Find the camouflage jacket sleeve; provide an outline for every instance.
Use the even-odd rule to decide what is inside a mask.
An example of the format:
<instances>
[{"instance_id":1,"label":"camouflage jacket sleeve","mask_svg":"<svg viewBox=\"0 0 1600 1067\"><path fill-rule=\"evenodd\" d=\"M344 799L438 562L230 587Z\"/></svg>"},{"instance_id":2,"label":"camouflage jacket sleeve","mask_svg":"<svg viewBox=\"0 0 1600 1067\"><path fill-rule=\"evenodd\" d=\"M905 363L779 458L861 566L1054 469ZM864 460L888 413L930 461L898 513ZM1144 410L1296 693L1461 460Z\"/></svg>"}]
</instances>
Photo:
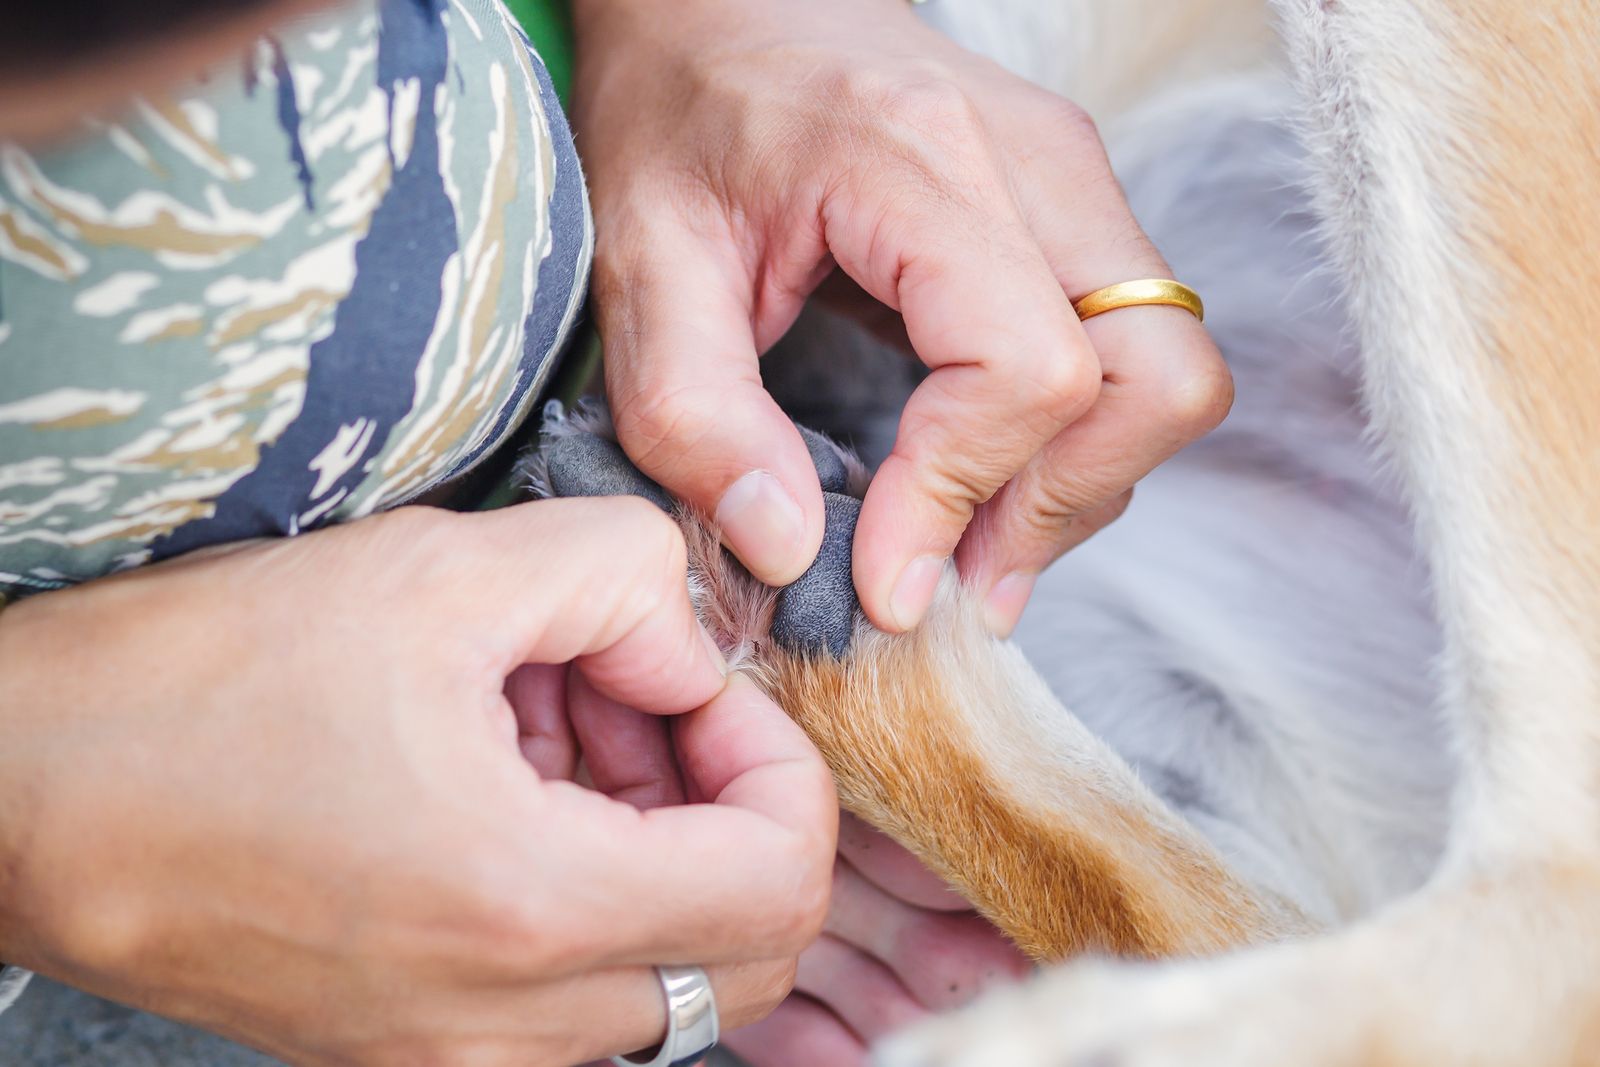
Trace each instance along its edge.
<instances>
[{"instance_id":1,"label":"camouflage jacket sleeve","mask_svg":"<svg viewBox=\"0 0 1600 1067\"><path fill-rule=\"evenodd\" d=\"M533 404L583 297L592 243L583 179L545 68L497 0L355 0L287 27L171 95L145 98L47 153L0 142L0 598L65 585L217 543L301 531L397 505L466 470L507 438Z\"/></svg>"}]
</instances>

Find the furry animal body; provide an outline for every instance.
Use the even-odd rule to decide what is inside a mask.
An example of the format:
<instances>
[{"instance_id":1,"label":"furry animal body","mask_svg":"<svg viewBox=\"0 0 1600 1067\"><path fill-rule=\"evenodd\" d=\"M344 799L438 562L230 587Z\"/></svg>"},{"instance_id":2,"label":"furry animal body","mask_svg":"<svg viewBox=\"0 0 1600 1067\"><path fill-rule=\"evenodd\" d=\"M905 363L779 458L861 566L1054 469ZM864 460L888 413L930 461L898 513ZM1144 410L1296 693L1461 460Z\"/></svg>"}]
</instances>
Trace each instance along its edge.
<instances>
[{"instance_id":1,"label":"furry animal body","mask_svg":"<svg viewBox=\"0 0 1600 1067\"><path fill-rule=\"evenodd\" d=\"M911 848L1031 953L1055 964L1036 980L898 1038L879 1054L886 1067L1409 1065L1561 1067L1600 1063L1600 531L1600 304L1592 259L1600 240L1600 0L1280 0L1276 44L1265 10L1248 0L935 0L922 10L960 40L1087 106L1101 122L1135 211L1182 278L1207 296L1208 321L1236 376L1238 401L1227 424L1147 478L1125 518L1046 573L1011 644L989 638L952 577L918 633L890 639L860 622L845 660L790 655L766 638L773 598L726 562L702 519L685 515L702 616L816 741L834 768L845 803ZM858 356L868 343L825 316L809 317L786 344Z\"/></svg>"}]
</instances>

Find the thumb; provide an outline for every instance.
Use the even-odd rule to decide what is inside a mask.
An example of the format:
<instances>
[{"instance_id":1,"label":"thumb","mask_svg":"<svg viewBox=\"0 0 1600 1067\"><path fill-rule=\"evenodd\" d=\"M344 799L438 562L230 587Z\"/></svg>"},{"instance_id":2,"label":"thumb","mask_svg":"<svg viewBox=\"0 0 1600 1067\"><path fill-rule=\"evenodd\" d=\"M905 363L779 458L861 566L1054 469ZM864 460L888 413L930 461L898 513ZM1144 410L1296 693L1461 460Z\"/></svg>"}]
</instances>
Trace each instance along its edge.
<instances>
[{"instance_id":1,"label":"thumb","mask_svg":"<svg viewBox=\"0 0 1600 1067\"><path fill-rule=\"evenodd\" d=\"M600 330L605 345L607 390L619 440L637 466L674 495L714 517L724 543L757 578L772 585L785 585L799 577L817 554L823 533L823 506L818 479L801 436L762 385L752 321L753 287L746 267L687 228L657 226L647 235L597 261L595 286Z\"/></svg>"},{"instance_id":2,"label":"thumb","mask_svg":"<svg viewBox=\"0 0 1600 1067\"><path fill-rule=\"evenodd\" d=\"M407 615L427 617L426 640L461 646L461 660L485 671L498 691L502 680L522 665L576 662L597 690L627 706L658 713L678 713L703 705L724 687L726 666L713 640L696 619L689 597L685 548L679 528L656 507L638 499L618 497L538 501L488 513L457 515L418 509L400 532L408 554Z\"/></svg>"}]
</instances>

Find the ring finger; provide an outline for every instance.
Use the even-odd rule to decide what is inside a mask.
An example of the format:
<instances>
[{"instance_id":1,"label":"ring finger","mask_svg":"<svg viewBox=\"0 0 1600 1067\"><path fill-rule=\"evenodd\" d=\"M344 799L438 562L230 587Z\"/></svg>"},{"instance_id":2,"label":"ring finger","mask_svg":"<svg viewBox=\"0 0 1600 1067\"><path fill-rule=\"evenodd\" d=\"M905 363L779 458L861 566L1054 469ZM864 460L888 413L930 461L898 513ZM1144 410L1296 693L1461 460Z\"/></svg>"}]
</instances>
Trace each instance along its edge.
<instances>
[{"instance_id":1,"label":"ring finger","mask_svg":"<svg viewBox=\"0 0 1600 1067\"><path fill-rule=\"evenodd\" d=\"M544 1033L519 1035L517 1040L529 1046L550 1050L552 1062L581 1063L615 1055L622 1055L659 1044L667 1033L666 1003L660 980L653 969L635 967L591 972L526 991L505 993L500 999L477 991L476 1004L467 1010L467 1019L491 1012L509 1019L521 1019ZM796 962L791 960L716 965L706 968L722 1029L731 1030L765 1018L785 998L793 983Z\"/></svg>"},{"instance_id":2,"label":"ring finger","mask_svg":"<svg viewBox=\"0 0 1600 1067\"><path fill-rule=\"evenodd\" d=\"M1106 375L1099 401L1090 412L1047 444L1025 468L978 510L957 551L957 563L965 579L985 597L986 617L994 631L1007 635L1016 622L1039 571L1116 518L1126 504L1128 490L1155 467L1217 424L1232 400L1227 370L1208 343L1209 354L1173 349L1173 342L1195 324L1187 311L1163 307L1129 307L1088 321Z\"/></svg>"}]
</instances>

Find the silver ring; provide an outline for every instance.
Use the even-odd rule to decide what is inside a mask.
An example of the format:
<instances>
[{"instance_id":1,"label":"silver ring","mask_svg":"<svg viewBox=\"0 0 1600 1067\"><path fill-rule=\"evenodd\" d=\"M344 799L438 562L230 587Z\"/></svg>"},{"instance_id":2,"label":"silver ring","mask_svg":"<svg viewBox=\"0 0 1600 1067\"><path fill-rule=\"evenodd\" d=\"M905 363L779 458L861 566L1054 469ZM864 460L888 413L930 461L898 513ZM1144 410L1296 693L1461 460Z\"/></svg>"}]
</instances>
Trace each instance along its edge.
<instances>
[{"instance_id":1,"label":"silver ring","mask_svg":"<svg viewBox=\"0 0 1600 1067\"><path fill-rule=\"evenodd\" d=\"M697 966L657 966L655 970L662 988L667 1010L667 1032L659 1046L628 1055L611 1057L613 1067L692 1067L716 1046L720 1034L713 992L705 971Z\"/></svg>"}]
</instances>

